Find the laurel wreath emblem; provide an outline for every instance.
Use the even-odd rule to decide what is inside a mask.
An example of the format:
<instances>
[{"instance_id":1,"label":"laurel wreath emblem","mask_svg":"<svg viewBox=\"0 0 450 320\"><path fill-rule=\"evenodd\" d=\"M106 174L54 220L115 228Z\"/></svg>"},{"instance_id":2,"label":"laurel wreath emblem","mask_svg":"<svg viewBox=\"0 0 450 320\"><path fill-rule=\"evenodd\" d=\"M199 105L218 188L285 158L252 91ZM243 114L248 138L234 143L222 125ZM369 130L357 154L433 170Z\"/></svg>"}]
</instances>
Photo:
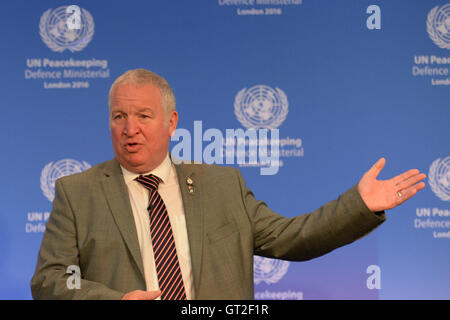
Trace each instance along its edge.
<instances>
[{"instance_id":1,"label":"laurel wreath emblem","mask_svg":"<svg viewBox=\"0 0 450 320\"><path fill-rule=\"evenodd\" d=\"M259 257L255 256L254 259L271 260L272 268L271 272L266 273L259 269L255 265L255 270L258 271L254 273L254 284L258 284L263 281L268 284L272 284L278 282L286 273L290 264L288 261L279 260L275 259L271 259L263 257Z\"/></svg>"},{"instance_id":2,"label":"laurel wreath emblem","mask_svg":"<svg viewBox=\"0 0 450 320\"><path fill-rule=\"evenodd\" d=\"M53 163L54 162L49 162L44 168L41 173L40 182L40 186L43 193L46 198L51 202L53 201L54 197L54 186L50 186L48 181L49 173L52 167Z\"/></svg>"},{"instance_id":3,"label":"laurel wreath emblem","mask_svg":"<svg viewBox=\"0 0 450 320\"><path fill-rule=\"evenodd\" d=\"M441 158L438 158L438 159L434 161L430 167L428 178L429 184L432 190L441 200L446 201L450 201L450 194L445 193L439 185L437 181L436 175L439 167L444 161L441 162Z\"/></svg>"},{"instance_id":4,"label":"laurel wreath emblem","mask_svg":"<svg viewBox=\"0 0 450 320\"><path fill-rule=\"evenodd\" d=\"M270 129L275 129L279 127L285 120L288 113L288 100L286 95L280 88L276 87L277 94L280 99L281 103L281 111L277 118L268 124L262 127L257 125L253 123L247 118L242 109L242 102L245 96L250 89L244 88L238 92L235 98L234 105L234 112L238 121L245 127L249 129L257 129L261 128Z\"/></svg>"},{"instance_id":5,"label":"laurel wreath emblem","mask_svg":"<svg viewBox=\"0 0 450 320\"><path fill-rule=\"evenodd\" d=\"M244 115L241 108L243 97L244 97L246 92L246 88L245 88L241 90L240 90L236 96L235 98L234 107L234 111L236 116L238 120L243 126L248 128L252 128L254 126L250 123L248 123L248 121Z\"/></svg>"},{"instance_id":6,"label":"laurel wreath emblem","mask_svg":"<svg viewBox=\"0 0 450 320\"><path fill-rule=\"evenodd\" d=\"M50 17L52 13L52 9L47 9L41 17L39 27L39 32L43 42L52 50L56 52L62 52L68 48L71 52L80 51L85 48L90 41L91 41L94 34L94 21L92 16L86 9L81 9L83 15L85 20L84 27L87 28L86 34L83 35L82 39L78 39L74 42L67 45L68 46L63 46L55 42L48 34L46 27Z\"/></svg>"},{"instance_id":7,"label":"laurel wreath emblem","mask_svg":"<svg viewBox=\"0 0 450 320\"><path fill-rule=\"evenodd\" d=\"M426 22L427 30L428 34L435 44L441 48L446 49L450 49L450 42L447 42L440 38L434 27L433 21L439 9L439 6L435 6L429 13L427 17L427 24Z\"/></svg>"},{"instance_id":8,"label":"laurel wreath emblem","mask_svg":"<svg viewBox=\"0 0 450 320\"><path fill-rule=\"evenodd\" d=\"M54 170L54 165L57 166L57 164L62 161L69 161L76 164L77 170L71 170L74 172L68 172L58 175L57 178L70 174L80 172L88 169L92 166L85 161L79 162L75 160L68 159L64 159L57 162L57 163L51 162L46 165L41 172L40 182L40 186L43 193L46 198L51 202L53 202L55 195L55 183L51 181L51 172L53 168Z\"/></svg>"}]
</instances>

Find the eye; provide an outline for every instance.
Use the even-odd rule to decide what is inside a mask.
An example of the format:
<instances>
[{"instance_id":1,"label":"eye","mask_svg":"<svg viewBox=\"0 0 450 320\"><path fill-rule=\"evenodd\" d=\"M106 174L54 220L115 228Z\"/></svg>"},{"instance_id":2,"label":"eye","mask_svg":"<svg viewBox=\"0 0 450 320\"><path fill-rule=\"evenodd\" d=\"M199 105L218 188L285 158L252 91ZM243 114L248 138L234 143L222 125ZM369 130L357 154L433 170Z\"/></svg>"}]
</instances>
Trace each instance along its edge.
<instances>
[{"instance_id":1,"label":"eye","mask_svg":"<svg viewBox=\"0 0 450 320\"><path fill-rule=\"evenodd\" d=\"M119 113L114 115L113 116L113 120L119 120L123 118L123 115Z\"/></svg>"}]
</instances>

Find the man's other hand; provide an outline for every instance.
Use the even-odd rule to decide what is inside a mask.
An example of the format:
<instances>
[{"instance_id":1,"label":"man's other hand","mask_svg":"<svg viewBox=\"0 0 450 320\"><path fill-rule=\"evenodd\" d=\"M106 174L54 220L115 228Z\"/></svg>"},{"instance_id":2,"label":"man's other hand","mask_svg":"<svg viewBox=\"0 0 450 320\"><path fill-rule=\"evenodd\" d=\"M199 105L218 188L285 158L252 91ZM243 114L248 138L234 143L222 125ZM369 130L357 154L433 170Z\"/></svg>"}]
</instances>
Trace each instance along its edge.
<instances>
[{"instance_id":1,"label":"man's other hand","mask_svg":"<svg viewBox=\"0 0 450 320\"><path fill-rule=\"evenodd\" d=\"M121 299L122 300L154 300L160 296L161 295L161 291L160 290L154 291L150 291L136 290L125 294Z\"/></svg>"}]
</instances>

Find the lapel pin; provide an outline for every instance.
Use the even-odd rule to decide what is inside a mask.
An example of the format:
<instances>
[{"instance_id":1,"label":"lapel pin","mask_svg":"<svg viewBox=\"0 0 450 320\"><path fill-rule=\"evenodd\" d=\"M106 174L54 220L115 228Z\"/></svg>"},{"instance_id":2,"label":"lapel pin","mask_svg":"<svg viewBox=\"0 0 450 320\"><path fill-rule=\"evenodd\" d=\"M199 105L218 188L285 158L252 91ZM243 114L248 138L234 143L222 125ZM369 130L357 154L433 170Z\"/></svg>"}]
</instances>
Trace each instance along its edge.
<instances>
[{"instance_id":1,"label":"lapel pin","mask_svg":"<svg viewBox=\"0 0 450 320\"><path fill-rule=\"evenodd\" d=\"M194 182L189 176L186 180L187 185L189 193L189 194L194 195L195 192L193 184Z\"/></svg>"}]
</instances>

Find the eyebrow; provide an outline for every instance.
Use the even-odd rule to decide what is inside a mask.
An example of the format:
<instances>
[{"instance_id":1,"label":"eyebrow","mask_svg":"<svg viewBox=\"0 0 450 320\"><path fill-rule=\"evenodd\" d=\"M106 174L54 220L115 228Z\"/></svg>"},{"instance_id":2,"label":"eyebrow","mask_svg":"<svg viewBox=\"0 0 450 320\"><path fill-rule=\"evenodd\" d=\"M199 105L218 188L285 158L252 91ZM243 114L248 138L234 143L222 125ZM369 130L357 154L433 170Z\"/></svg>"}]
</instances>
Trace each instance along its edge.
<instances>
[{"instance_id":1,"label":"eyebrow","mask_svg":"<svg viewBox=\"0 0 450 320\"><path fill-rule=\"evenodd\" d=\"M137 112L146 112L144 111L154 112L152 108L148 107L144 107L140 108L134 111ZM111 113L116 113L118 112L123 113L127 113L123 110L120 109L120 108L117 110L111 110Z\"/></svg>"},{"instance_id":2,"label":"eyebrow","mask_svg":"<svg viewBox=\"0 0 450 320\"><path fill-rule=\"evenodd\" d=\"M148 111L153 112L153 109L149 107L143 107L136 110L138 112Z\"/></svg>"}]
</instances>

